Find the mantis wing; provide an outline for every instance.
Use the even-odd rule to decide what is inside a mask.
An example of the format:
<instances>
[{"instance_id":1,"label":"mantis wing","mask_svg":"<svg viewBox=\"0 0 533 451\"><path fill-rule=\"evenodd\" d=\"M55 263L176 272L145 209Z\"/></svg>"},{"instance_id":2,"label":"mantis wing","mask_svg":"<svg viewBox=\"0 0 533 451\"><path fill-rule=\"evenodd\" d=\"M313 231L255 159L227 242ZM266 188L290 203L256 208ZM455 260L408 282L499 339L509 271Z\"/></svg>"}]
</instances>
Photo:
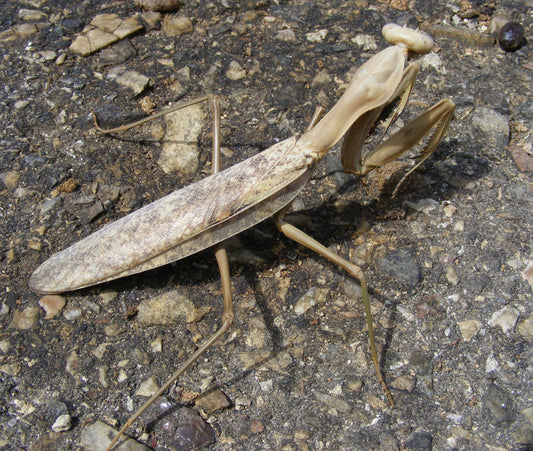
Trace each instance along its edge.
<instances>
[{"instance_id":1,"label":"mantis wing","mask_svg":"<svg viewBox=\"0 0 533 451\"><path fill-rule=\"evenodd\" d=\"M56 293L74 290L144 271L175 261L205 249L249 228L280 210L292 200L311 176L307 158L296 137L291 137L240 163L172 193L108 225L53 256L38 267L28 282L32 290L39 293Z\"/></svg>"}]
</instances>

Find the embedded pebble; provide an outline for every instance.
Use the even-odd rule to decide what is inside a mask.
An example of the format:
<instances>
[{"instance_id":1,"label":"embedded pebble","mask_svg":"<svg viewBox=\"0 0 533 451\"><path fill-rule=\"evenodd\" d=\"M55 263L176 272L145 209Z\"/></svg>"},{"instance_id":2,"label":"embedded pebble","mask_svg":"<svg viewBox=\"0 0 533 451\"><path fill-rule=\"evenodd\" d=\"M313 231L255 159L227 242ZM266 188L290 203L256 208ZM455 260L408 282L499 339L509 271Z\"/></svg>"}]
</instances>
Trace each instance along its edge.
<instances>
[{"instance_id":1,"label":"embedded pebble","mask_svg":"<svg viewBox=\"0 0 533 451\"><path fill-rule=\"evenodd\" d=\"M9 326L10 329L25 330L29 330L34 328L37 324L38 319L39 315L39 307L29 307L21 311L22 310L18 310L14 311L12 320Z\"/></svg>"},{"instance_id":2,"label":"embedded pebble","mask_svg":"<svg viewBox=\"0 0 533 451\"><path fill-rule=\"evenodd\" d=\"M513 425L513 437L515 441L523 445L533 445L533 407L529 407L522 410L519 415L517 421Z\"/></svg>"},{"instance_id":3,"label":"embedded pebble","mask_svg":"<svg viewBox=\"0 0 533 451\"><path fill-rule=\"evenodd\" d=\"M144 325L167 325L177 323L183 316L188 324L199 320L211 309L207 306L197 309L192 302L184 295L175 290L142 301L138 306L138 313L137 320Z\"/></svg>"},{"instance_id":4,"label":"embedded pebble","mask_svg":"<svg viewBox=\"0 0 533 451\"><path fill-rule=\"evenodd\" d=\"M104 332L107 337L115 337L119 335L124 332L123 328L116 324L109 324L104 327Z\"/></svg>"},{"instance_id":5,"label":"embedded pebble","mask_svg":"<svg viewBox=\"0 0 533 451\"><path fill-rule=\"evenodd\" d=\"M246 409L246 408L251 406L251 400L247 399L248 398L238 397L240 398L236 398L234 402L235 408L235 410L239 411L242 410Z\"/></svg>"},{"instance_id":6,"label":"embedded pebble","mask_svg":"<svg viewBox=\"0 0 533 451\"><path fill-rule=\"evenodd\" d=\"M40 239L36 238L30 238L28 241L28 248L34 250L41 251L42 247L42 244Z\"/></svg>"},{"instance_id":7,"label":"embedded pebble","mask_svg":"<svg viewBox=\"0 0 533 451\"><path fill-rule=\"evenodd\" d=\"M68 414L63 414L58 417L55 421L51 428L54 432L61 432L70 430L71 426L71 416Z\"/></svg>"},{"instance_id":8,"label":"embedded pebble","mask_svg":"<svg viewBox=\"0 0 533 451\"><path fill-rule=\"evenodd\" d=\"M514 308L510 306L505 306L505 307L494 313L488 323L492 327L501 327L502 331L506 333L513 330L519 317L519 312Z\"/></svg>"},{"instance_id":9,"label":"embedded pebble","mask_svg":"<svg viewBox=\"0 0 533 451\"><path fill-rule=\"evenodd\" d=\"M51 50L47 51L43 51L39 52L40 57L40 61L43 62L54 61L57 57L57 53L54 51Z\"/></svg>"},{"instance_id":10,"label":"embedded pebble","mask_svg":"<svg viewBox=\"0 0 533 451\"><path fill-rule=\"evenodd\" d=\"M341 286L343 292L351 299L360 299L362 296L362 292L360 284L358 283L350 277L351 278L345 278Z\"/></svg>"},{"instance_id":11,"label":"embedded pebble","mask_svg":"<svg viewBox=\"0 0 533 451\"><path fill-rule=\"evenodd\" d=\"M150 397L154 395L159 389L155 376L151 376L150 378L141 383L140 387L139 388L135 394L138 396Z\"/></svg>"},{"instance_id":12,"label":"embedded pebble","mask_svg":"<svg viewBox=\"0 0 533 451\"><path fill-rule=\"evenodd\" d=\"M21 175L18 171L6 171L8 172L4 172L0 173L0 181L9 189L15 189L20 179Z\"/></svg>"},{"instance_id":13,"label":"embedded pebble","mask_svg":"<svg viewBox=\"0 0 533 451\"><path fill-rule=\"evenodd\" d=\"M394 437L393 435L388 433L384 433L381 438L380 443L380 451L399 451L400 449L398 442Z\"/></svg>"},{"instance_id":14,"label":"embedded pebble","mask_svg":"<svg viewBox=\"0 0 533 451\"><path fill-rule=\"evenodd\" d=\"M406 392L411 392L415 389L416 383L416 377L413 375L402 375L391 380L389 384L394 389Z\"/></svg>"},{"instance_id":15,"label":"embedded pebble","mask_svg":"<svg viewBox=\"0 0 533 451\"><path fill-rule=\"evenodd\" d=\"M0 343L0 351L5 355L9 353L12 348L12 347L11 343L7 340L1 340Z\"/></svg>"},{"instance_id":16,"label":"embedded pebble","mask_svg":"<svg viewBox=\"0 0 533 451\"><path fill-rule=\"evenodd\" d=\"M128 70L123 66L119 66L112 69L108 72L107 78L114 81L120 85L129 89L131 89L136 96L140 94L147 88L150 81L150 78L136 71L132 70Z\"/></svg>"},{"instance_id":17,"label":"embedded pebble","mask_svg":"<svg viewBox=\"0 0 533 451\"><path fill-rule=\"evenodd\" d=\"M485 373L490 373L490 372L498 370L500 367L499 363L492 352L488 355L488 356L485 363Z\"/></svg>"},{"instance_id":18,"label":"embedded pebble","mask_svg":"<svg viewBox=\"0 0 533 451\"><path fill-rule=\"evenodd\" d=\"M118 297L118 293L116 291L112 290L104 290L100 292L99 297L100 301L105 305L109 304L110 302L114 300Z\"/></svg>"},{"instance_id":19,"label":"embedded pebble","mask_svg":"<svg viewBox=\"0 0 533 451\"><path fill-rule=\"evenodd\" d=\"M502 158L504 149L505 149L509 142L510 129L509 118L489 108L483 107L477 107L471 118L472 123L483 135L486 146L486 150L488 151L497 157Z\"/></svg>"},{"instance_id":20,"label":"embedded pebble","mask_svg":"<svg viewBox=\"0 0 533 451\"><path fill-rule=\"evenodd\" d=\"M368 52L377 50L377 44L374 36L370 35L363 34L359 34L352 38L352 42L359 47L363 49L363 51Z\"/></svg>"},{"instance_id":21,"label":"embedded pebble","mask_svg":"<svg viewBox=\"0 0 533 451\"><path fill-rule=\"evenodd\" d=\"M318 73L313 79L310 86L314 87L318 85L330 83L332 81L332 77L330 73L325 69L318 72Z\"/></svg>"},{"instance_id":22,"label":"embedded pebble","mask_svg":"<svg viewBox=\"0 0 533 451\"><path fill-rule=\"evenodd\" d=\"M294 305L294 312L299 315L303 314L312 307L320 303L324 302L328 294L328 290L324 288L311 287Z\"/></svg>"},{"instance_id":23,"label":"embedded pebble","mask_svg":"<svg viewBox=\"0 0 533 451\"><path fill-rule=\"evenodd\" d=\"M108 367L104 365L105 366L102 366L98 367L98 380L101 386L105 388L109 387L106 379L106 374Z\"/></svg>"},{"instance_id":24,"label":"embedded pebble","mask_svg":"<svg viewBox=\"0 0 533 451\"><path fill-rule=\"evenodd\" d=\"M421 212L429 216L431 211L435 210L439 205L439 203L433 199L429 198L425 198L427 199L422 199L417 202L405 201L405 204L409 207L419 212Z\"/></svg>"},{"instance_id":25,"label":"embedded pebble","mask_svg":"<svg viewBox=\"0 0 533 451\"><path fill-rule=\"evenodd\" d=\"M511 423L513 416L513 403L508 393L500 387L494 384L490 384L490 385L482 400L482 415L488 420L491 425L496 426L502 423Z\"/></svg>"},{"instance_id":26,"label":"embedded pebble","mask_svg":"<svg viewBox=\"0 0 533 451\"><path fill-rule=\"evenodd\" d=\"M161 15L159 12L151 11L147 11L141 14L142 21L143 20L144 21L146 25L148 30L159 30L161 27Z\"/></svg>"},{"instance_id":27,"label":"embedded pebble","mask_svg":"<svg viewBox=\"0 0 533 451\"><path fill-rule=\"evenodd\" d=\"M239 80L247 76L247 71L244 69L242 67L237 61L231 61L229 65L229 67L226 73L226 77L231 80L235 80L233 81Z\"/></svg>"},{"instance_id":28,"label":"embedded pebble","mask_svg":"<svg viewBox=\"0 0 533 451\"><path fill-rule=\"evenodd\" d=\"M451 218L456 211L457 211L457 207L456 207L452 205L446 205L445 207L444 205L443 211L445 215L445 216Z\"/></svg>"},{"instance_id":29,"label":"embedded pebble","mask_svg":"<svg viewBox=\"0 0 533 451\"><path fill-rule=\"evenodd\" d=\"M511 155L518 169L522 172L533 172L533 160L532 143L521 140L513 139L507 147L507 150Z\"/></svg>"},{"instance_id":30,"label":"embedded pebble","mask_svg":"<svg viewBox=\"0 0 533 451\"><path fill-rule=\"evenodd\" d=\"M48 294L50 295L45 295L40 298L39 305L46 311L45 319L50 319L54 317L62 310L66 303L66 299L62 296L58 295L52 295Z\"/></svg>"},{"instance_id":31,"label":"embedded pebble","mask_svg":"<svg viewBox=\"0 0 533 451\"><path fill-rule=\"evenodd\" d=\"M0 372L4 373L10 376L14 377L18 375L20 371L20 363L18 362L13 362L15 363L11 363L5 364L0 366Z\"/></svg>"},{"instance_id":32,"label":"embedded pebble","mask_svg":"<svg viewBox=\"0 0 533 451\"><path fill-rule=\"evenodd\" d=\"M447 280L452 286L456 286L459 282L459 279L454 265L447 265L445 268L445 275Z\"/></svg>"},{"instance_id":33,"label":"embedded pebble","mask_svg":"<svg viewBox=\"0 0 533 451\"><path fill-rule=\"evenodd\" d=\"M196 172L199 162L198 163L199 156L198 141L202 131L204 122L207 114L204 108L201 105L197 104L184 109L178 110L165 116L165 120L166 132L160 155L157 163L165 173L169 174L175 171L185 174L190 174Z\"/></svg>"},{"instance_id":34,"label":"embedded pebble","mask_svg":"<svg viewBox=\"0 0 533 451\"><path fill-rule=\"evenodd\" d=\"M522 277L528 282L531 287L533 287L533 260L530 260L522 273Z\"/></svg>"},{"instance_id":35,"label":"embedded pebble","mask_svg":"<svg viewBox=\"0 0 533 451\"><path fill-rule=\"evenodd\" d=\"M517 329L520 335L524 338L530 341L533 341L533 315L530 316L519 323Z\"/></svg>"},{"instance_id":36,"label":"embedded pebble","mask_svg":"<svg viewBox=\"0 0 533 451\"><path fill-rule=\"evenodd\" d=\"M162 339L161 337L157 337L155 340L150 343L150 347L152 351L152 352L156 353L157 352L162 352Z\"/></svg>"},{"instance_id":37,"label":"embedded pebble","mask_svg":"<svg viewBox=\"0 0 533 451\"><path fill-rule=\"evenodd\" d=\"M266 325L263 319L258 317L254 317L249 320L249 331L246 335L246 345L252 348L259 348L264 347L265 343L267 343L269 333Z\"/></svg>"},{"instance_id":38,"label":"embedded pebble","mask_svg":"<svg viewBox=\"0 0 533 451\"><path fill-rule=\"evenodd\" d=\"M117 378L117 382L120 383L128 379L128 376L126 372L122 369L120 369L119 374Z\"/></svg>"},{"instance_id":39,"label":"embedded pebble","mask_svg":"<svg viewBox=\"0 0 533 451\"><path fill-rule=\"evenodd\" d=\"M266 358L270 355L270 351L267 349L261 349L248 352L242 352L238 354L238 358L245 370L247 370L253 367Z\"/></svg>"},{"instance_id":40,"label":"embedded pebble","mask_svg":"<svg viewBox=\"0 0 533 451\"><path fill-rule=\"evenodd\" d=\"M98 421L93 424L83 428L80 439L80 446L84 449L98 451L104 451L111 442L112 438L116 435L117 431L110 426L99 421ZM151 449L125 435L123 435L115 446L115 449L119 450L138 451L148 451Z\"/></svg>"},{"instance_id":41,"label":"embedded pebble","mask_svg":"<svg viewBox=\"0 0 533 451\"><path fill-rule=\"evenodd\" d=\"M42 202L39 206L41 215L44 216L57 209L62 202L62 199L59 197L54 197L56 198L47 199Z\"/></svg>"},{"instance_id":42,"label":"embedded pebble","mask_svg":"<svg viewBox=\"0 0 533 451\"><path fill-rule=\"evenodd\" d=\"M252 434L257 434L263 432L265 428L264 424L260 421L256 420L253 420L251 423L250 428L250 432L254 433Z\"/></svg>"},{"instance_id":43,"label":"embedded pebble","mask_svg":"<svg viewBox=\"0 0 533 451\"><path fill-rule=\"evenodd\" d=\"M96 347L91 353L93 355L98 359L102 359L103 356L106 351L107 347L110 346L110 343L102 343Z\"/></svg>"},{"instance_id":44,"label":"embedded pebble","mask_svg":"<svg viewBox=\"0 0 533 451\"><path fill-rule=\"evenodd\" d=\"M20 38L26 38L35 34L39 31L37 27L33 24L26 23L22 24L19 24L0 32L0 42L10 42L15 41Z\"/></svg>"},{"instance_id":45,"label":"embedded pebble","mask_svg":"<svg viewBox=\"0 0 533 451\"><path fill-rule=\"evenodd\" d=\"M322 392L314 391L314 394L317 399L323 403L347 415L352 411L352 406L342 399Z\"/></svg>"},{"instance_id":46,"label":"embedded pebble","mask_svg":"<svg viewBox=\"0 0 533 451\"><path fill-rule=\"evenodd\" d=\"M10 307L6 303L2 303L0 306L0 316L4 316L10 313Z\"/></svg>"},{"instance_id":47,"label":"embedded pebble","mask_svg":"<svg viewBox=\"0 0 533 451\"><path fill-rule=\"evenodd\" d=\"M326 29L322 29L315 32L310 32L306 34L306 39L310 42L315 42L319 43L324 41L326 38L328 34L328 30Z\"/></svg>"},{"instance_id":48,"label":"embedded pebble","mask_svg":"<svg viewBox=\"0 0 533 451\"><path fill-rule=\"evenodd\" d=\"M469 342L481 329L482 323L476 320L466 320L468 321L459 322L458 325L459 329L464 341Z\"/></svg>"},{"instance_id":49,"label":"embedded pebble","mask_svg":"<svg viewBox=\"0 0 533 451\"><path fill-rule=\"evenodd\" d=\"M18 15L19 19L26 21L38 21L47 20L47 14L42 11L26 9L23 8L18 11Z\"/></svg>"},{"instance_id":50,"label":"embedded pebble","mask_svg":"<svg viewBox=\"0 0 533 451\"><path fill-rule=\"evenodd\" d=\"M432 371L432 364L433 354L429 352L418 349L411 352L409 356L409 363L415 370L418 375L429 375Z\"/></svg>"},{"instance_id":51,"label":"embedded pebble","mask_svg":"<svg viewBox=\"0 0 533 451\"><path fill-rule=\"evenodd\" d=\"M460 232L464 231L464 222L463 220L458 220L454 226L454 231Z\"/></svg>"},{"instance_id":52,"label":"embedded pebble","mask_svg":"<svg viewBox=\"0 0 533 451\"><path fill-rule=\"evenodd\" d=\"M67 307L63 313L64 318L71 321L75 320L81 317L82 315L82 309L78 307Z\"/></svg>"},{"instance_id":53,"label":"embedded pebble","mask_svg":"<svg viewBox=\"0 0 533 451\"><path fill-rule=\"evenodd\" d=\"M363 387L363 382L360 380L356 380L358 381L354 381L348 382L347 386L352 392L356 393L360 393Z\"/></svg>"},{"instance_id":54,"label":"embedded pebble","mask_svg":"<svg viewBox=\"0 0 533 451\"><path fill-rule=\"evenodd\" d=\"M297 41L296 36L292 29L285 29L281 30L276 34L275 39L285 42L295 42Z\"/></svg>"},{"instance_id":55,"label":"embedded pebble","mask_svg":"<svg viewBox=\"0 0 533 451\"><path fill-rule=\"evenodd\" d=\"M410 249L399 249L388 254L387 256L378 258L376 264L380 271L386 274L395 280L406 285L411 288L416 286L420 282L421 274L418 263Z\"/></svg>"},{"instance_id":56,"label":"embedded pebble","mask_svg":"<svg viewBox=\"0 0 533 451\"><path fill-rule=\"evenodd\" d=\"M224 393L220 389L216 389L211 391L204 395L202 395L195 400L195 406L200 408L209 414L213 413L217 411L231 406L230 402Z\"/></svg>"},{"instance_id":57,"label":"embedded pebble","mask_svg":"<svg viewBox=\"0 0 533 451\"><path fill-rule=\"evenodd\" d=\"M432 445L433 439L430 433L422 431L423 432L415 432L405 441L404 446L406 450L425 450L429 451L433 449Z\"/></svg>"},{"instance_id":58,"label":"embedded pebble","mask_svg":"<svg viewBox=\"0 0 533 451\"><path fill-rule=\"evenodd\" d=\"M66 363L66 367L65 367L67 372L76 379L78 379L78 370L77 372L79 365L79 356L76 351L76 349L74 349L70 354L67 359Z\"/></svg>"},{"instance_id":59,"label":"embedded pebble","mask_svg":"<svg viewBox=\"0 0 533 451\"><path fill-rule=\"evenodd\" d=\"M121 64L128 60L136 55L135 49L129 40L124 40L108 48L102 50L99 55L98 60L98 66L103 67L116 64Z\"/></svg>"},{"instance_id":60,"label":"embedded pebble","mask_svg":"<svg viewBox=\"0 0 533 451\"><path fill-rule=\"evenodd\" d=\"M289 367L293 363L293 359L290 353L285 351L281 351L273 358L268 362L267 361L268 368L277 371L281 371Z\"/></svg>"},{"instance_id":61,"label":"embedded pebble","mask_svg":"<svg viewBox=\"0 0 533 451\"><path fill-rule=\"evenodd\" d=\"M167 37L179 36L183 34L190 33L192 32L194 28L191 19L187 17L170 15L166 15L163 20L162 27L163 31Z\"/></svg>"}]
</instances>

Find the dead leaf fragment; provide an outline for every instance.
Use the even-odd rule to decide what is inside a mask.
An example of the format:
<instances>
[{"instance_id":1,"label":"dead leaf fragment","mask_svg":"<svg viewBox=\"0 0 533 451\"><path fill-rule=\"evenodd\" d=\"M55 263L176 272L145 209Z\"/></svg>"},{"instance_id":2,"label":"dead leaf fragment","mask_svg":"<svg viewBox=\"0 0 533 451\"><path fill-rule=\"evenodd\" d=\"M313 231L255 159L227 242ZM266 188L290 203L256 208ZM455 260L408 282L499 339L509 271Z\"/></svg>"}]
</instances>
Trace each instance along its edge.
<instances>
[{"instance_id":1,"label":"dead leaf fragment","mask_svg":"<svg viewBox=\"0 0 533 451\"><path fill-rule=\"evenodd\" d=\"M74 192L77 188L78 187L78 183L75 179L71 178L62 183L56 188L51 192L51 197L54 198L58 196L59 194L64 193L70 193Z\"/></svg>"}]
</instances>

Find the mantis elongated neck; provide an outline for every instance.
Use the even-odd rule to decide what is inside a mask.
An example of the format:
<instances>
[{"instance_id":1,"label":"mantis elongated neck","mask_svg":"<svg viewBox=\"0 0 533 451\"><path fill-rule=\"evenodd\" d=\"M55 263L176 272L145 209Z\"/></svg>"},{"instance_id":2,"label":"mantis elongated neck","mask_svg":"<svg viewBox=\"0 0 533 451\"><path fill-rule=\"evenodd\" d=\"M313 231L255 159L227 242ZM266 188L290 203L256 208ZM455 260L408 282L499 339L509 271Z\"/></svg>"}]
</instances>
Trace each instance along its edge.
<instances>
[{"instance_id":1,"label":"mantis elongated neck","mask_svg":"<svg viewBox=\"0 0 533 451\"><path fill-rule=\"evenodd\" d=\"M379 106L387 101L393 94L402 77L405 60L404 52L400 47L394 46L385 49L373 57L360 67L343 95L330 111L309 131L302 135L301 139L306 147L319 158L323 158L329 149L338 142L356 120L364 113Z\"/></svg>"}]
</instances>

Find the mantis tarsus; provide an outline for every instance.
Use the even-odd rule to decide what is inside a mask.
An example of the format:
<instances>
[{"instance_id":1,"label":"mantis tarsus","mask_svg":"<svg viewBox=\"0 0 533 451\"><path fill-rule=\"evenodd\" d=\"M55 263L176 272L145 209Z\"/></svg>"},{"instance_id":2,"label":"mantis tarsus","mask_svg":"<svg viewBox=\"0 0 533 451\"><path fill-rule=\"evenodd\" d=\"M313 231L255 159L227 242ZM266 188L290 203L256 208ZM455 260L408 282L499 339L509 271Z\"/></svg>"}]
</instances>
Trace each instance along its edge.
<instances>
[{"instance_id":1,"label":"mantis tarsus","mask_svg":"<svg viewBox=\"0 0 533 451\"><path fill-rule=\"evenodd\" d=\"M399 98L396 110L386 125L386 130L405 107L419 67L413 63L404 68L408 52L425 53L433 48L433 40L424 33L390 24L383 28L384 37L393 45L374 56L359 69L343 95L332 109L320 119L322 111L318 108L305 134L291 137L244 161L220 172L219 123L219 102L217 96L207 96L176 106L143 120L111 130L98 129L106 133L126 130L159 116L195 103L209 101L213 114L213 175L173 193L105 227L47 260L33 273L29 286L38 293L54 293L74 290L148 270L180 259L213 246L220 271L224 303L221 328L208 339L168 380L157 393L132 415L109 445L111 450L125 430L207 350L230 328L234 318L229 267L224 241L272 215L278 229L289 238L334 262L360 281L367 323L371 353L378 378L392 406L394 402L381 373L375 346L369 298L364 275L360 268L338 255L285 220L284 216L292 201L311 177L316 165L343 136L342 163L346 172L362 176L382 165L395 160L421 141L433 131L420 154L418 162L404 177L415 169L432 154L445 133L453 115L454 105L450 99L442 100L410 122L363 157L362 150L364 142L385 108Z\"/></svg>"}]
</instances>

